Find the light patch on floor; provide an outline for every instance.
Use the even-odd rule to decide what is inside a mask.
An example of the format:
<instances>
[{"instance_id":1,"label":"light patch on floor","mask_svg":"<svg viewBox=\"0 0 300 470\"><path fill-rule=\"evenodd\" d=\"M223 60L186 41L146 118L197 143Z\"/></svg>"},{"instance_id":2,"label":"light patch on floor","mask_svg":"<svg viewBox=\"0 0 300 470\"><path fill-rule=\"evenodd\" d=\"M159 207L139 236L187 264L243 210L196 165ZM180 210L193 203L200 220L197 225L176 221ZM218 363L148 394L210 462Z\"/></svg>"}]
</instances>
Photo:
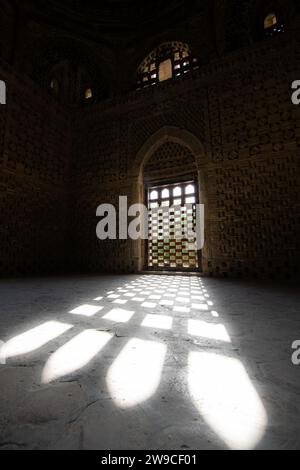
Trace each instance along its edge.
<instances>
[{"instance_id":1,"label":"light patch on floor","mask_svg":"<svg viewBox=\"0 0 300 470\"><path fill-rule=\"evenodd\" d=\"M114 401L119 408L130 408L142 403L153 397L160 383L167 346L159 343L132 338L128 343L116 359L109 370L107 377L107 386Z\"/></svg>"},{"instance_id":2,"label":"light patch on floor","mask_svg":"<svg viewBox=\"0 0 300 470\"><path fill-rule=\"evenodd\" d=\"M147 315L142 323L142 327L155 328L167 330L171 330L173 321L172 317L168 316L160 315L149 315L151 314Z\"/></svg>"},{"instance_id":3,"label":"light patch on floor","mask_svg":"<svg viewBox=\"0 0 300 470\"><path fill-rule=\"evenodd\" d=\"M70 314L77 315L81 315L87 317L91 317L95 315L100 312L103 308L102 306L86 305L82 305L70 311Z\"/></svg>"},{"instance_id":4,"label":"light patch on floor","mask_svg":"<svg viewBox=\"0 0 300 470\"><path fill-rule=\"evenodd\" d=\"M214 354L191 352L189 356L189 388L192 399L200 414L229 448L237 450L247 450L255 448L264 434L267 424L267 415L264 407L247 374L245 369L239 360Z\"/></svg>"},{"instance_id":5,"label":"light patch on floor","mask_svg":"<svg viewBox=\"0 0 300 470\"><path fill-rule=\"evenodd\" d=\"M126 323L132 318L135 313L134 311L130 311L123 309L113 309L105 315L104 314L103 319L108 320L115 322Z\"/></svg>"},{"instance_id":6,"label":"light patch on floor","mask_svg":"<svg viewBox=\"0 0 300 470\"><path fill-rule=\"evenodd\" d=\"M229 343L231 342L229 335L224 325L220 324L213 324L198 320L188 320L188 333L193 336L196 336L204 338L211 339L218 341L221 341Z\"/></svg>"},{"instance_id":7,"label":"light patch on floor","mask_svg":"<svg viewBox=\"0 0 300 470\"><path fill-rule=\"evenodd\" d=\"M283 288L230 282L187 276L144 275L82 278L69 280L29 282L13 281L0 284L1 307L0 328L10 340L1 344L0 371L3 398L0 402L0 416L11 425L5 429L5 442L18 443L21 435L22 448L77 448L80 437L83 448L104 449L127 448L196 449L229 449L280 448L291 442L296 448L300 419L299 376L297 367L292 366L289 349L298 327L296 311L300 311L299 293L285 292ZM72 317L65 305L80 305L71 312L78 317ZM30 424L30 432L25 432L27 420ZM95 292L104 294L95 298Z\"/></svg>"},{"instance_id":8,"label":"light patch on floor","mask_svg":"<svg viewBox=\"0 0 300 470\"><path fill-rule=\"evenodd\" d=\"M37 350L44 346L51 341L73 328L72 325L54 321L50 321L29 330L22 334L16 336L3 345L1 351L2 363L4 359L8 360L10 358L27 354Z\"/></svg>"},{"instance_id":9,"label":"light patch on floor","mask_svg":"<svg viewBox=\"0 0 300 470\"><path fill-rule=\"evenodd\" d=\"M98 354L111 339L112 335L108 333L91 330L86 330L78 335L56 351L47 362L42 374L42 383L46 384L80 370L89 364L92 359Z\"/></svg>"}]
</instances>

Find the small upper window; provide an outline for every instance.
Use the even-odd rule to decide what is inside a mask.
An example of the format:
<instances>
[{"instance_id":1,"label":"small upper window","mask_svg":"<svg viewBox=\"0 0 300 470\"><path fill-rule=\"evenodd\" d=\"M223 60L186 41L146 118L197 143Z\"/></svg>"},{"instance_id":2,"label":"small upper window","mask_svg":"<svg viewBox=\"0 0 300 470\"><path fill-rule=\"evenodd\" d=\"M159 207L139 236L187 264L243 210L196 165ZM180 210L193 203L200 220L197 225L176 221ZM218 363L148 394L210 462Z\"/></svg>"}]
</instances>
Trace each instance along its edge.
<instances>
[{"instance_id":1,"label":"small upper window","mask_svg":"<svg viewBox=\"0 0 300 470\"><path fill-rule=\"evenodd\" d=\"M87 88L85 92L85 99L88 100L92 99L93 97L93 93L91 88Z\"/></svg>"},{"instance_id":2,"label":"small upper window","mask_svg":"<svg viewBox=\"0 0 300 470\"><path fill-rule=\"evenodd\" d=\"M271 13L265 17L264 24L264 29L266 29L274 27L278 22L277 17L275 13Z\"/></svg>"},{"instance_id":3,"label":"small upper window","mask_svg":"<svg viewBox=\"0 0 300 470\"><path fill-rule=\"evenodd\" d=\"M191 195L195 193L195 186L193 185L188 185L185 189L185 194L187 195Z\"/></svg>"},{"instance_id":4,"label":"small upper window","mask_svg":"<svg viewBox=\"0 0 300 470\"><path fill-rule=\"evenodd\" d=\"M168 43L165 43L161 45L156 49L143 61L138 70L138 82L139 88L144 88L170 79L176 77L182 76L187 73L200 67L199 66L197 59L193 57L190 47L186 44L178 42L172 42Z\"/></svg>"},{"instance_id":5,"label":"small upper window","mask_svg":"<svg viewBox=\"0 0 300 470\"><path fill-rule=\"evenodd\" d=\"M285 27L283 23L279 20L277 15L274 12L267 15L264 20L264 28L265 36L267 37L271 37L279 33L281 33L285 32Z\"/></svg>"},{"instance_id":6,"label":"small upper window","mask_svg":"<svg viewBox=\"0 0 300 470\"><path fill-rule=\"evenodd\" d=\"M182 195L182 191L181 187L176 187L173 191L173 196L176 197L180 197Z\"/></svg>"},{"instance_id":7,"label":"small upper window","mask_svg":"<svg viewBox=\"0 0 300 470\"><path fill-rule=\"evenodd\" d=\"M171 79L173 75L172 72L172 63L170 59L167 59L159 64L159 80L160 82L165 81Z\"/></svg>"},{"instance_id":8,"label":"small upper window","mask_svg":"<svg viewBox=\"0 0 300 470\"><path fill-rule=\"evenodd\" d=\"M59 90L59 83L57 79L52 79L50 83L50 89L56 94L58 94Z\"/></svg>"},{"instance_id":9,"label":"small upper window","mask_svg":"<svg viewBox=\"0 0 300 470\"><path fill-rule=\"evenodd\" d=\"M170 196L170 191L168 189L164 189L162 192L161 198L162 197L164 199L169 198Z\"/></svg>"},{"instance_id":10,"label":"small upper window","mask_svg":"<svg viewBox=\"0 0 300 470\"><path fill-rule=\"evenodd\" d=\"M150 198L153 202L153 200L157 200L158 198L158 193L155 189L154 191L152 191L150 195Z\"/></svg>"}]
</instances>

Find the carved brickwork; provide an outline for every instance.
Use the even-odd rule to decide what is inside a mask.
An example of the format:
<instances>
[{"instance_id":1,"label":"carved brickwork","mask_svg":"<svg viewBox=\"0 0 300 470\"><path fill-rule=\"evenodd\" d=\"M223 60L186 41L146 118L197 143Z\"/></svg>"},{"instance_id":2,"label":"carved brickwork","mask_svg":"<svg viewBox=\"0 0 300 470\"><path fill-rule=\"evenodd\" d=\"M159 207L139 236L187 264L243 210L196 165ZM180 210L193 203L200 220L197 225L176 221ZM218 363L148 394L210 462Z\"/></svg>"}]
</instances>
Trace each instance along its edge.
<instances>
[{"instance_id":1,"label":"carved brickwork","mask_svg":"<svg viewBox=\"0 0 300 470\"><path fill-rule=\"evenodd\" d=\"M186 175L187 179L192 176L197 175L197 171L195 158L188 148L182 146L182 145L172 142L168 142L160 146L156 152L151 156L150 160L146 164L144 170L144 178L146 182L154 182L156 183L164 179L166 180L177 177L181 178Z\"/></svg>"},{"instance_id":2,"label":"carved brickwork","mask_svg":"<svg viewBox=\"0 0 300 470\"><path fill-rule=\"evenodd\" d=\"M163 140L147 162L145 175L172 177L174 167L188 172L195 157L200 184L200 192L206 205L206 235L203 267L206 274L228 276L272 276L291 277L299 274L299 212L300 108L291 104L291 82L299 78L300 49L299 32L294 31L234 52L200 67L198 71L185 77L108 100L100 104L71 109L68 113L30 81L3 72L8 83L9 102L0 112L0 202L1 219L0 236L1 249L0 272L5 275L54 270L63 267L95 272L131 272L138 268L137 260L142 256L135 243L127 240L102 242L96 239L96 208L104 202L118 207L119 195L128 195L129 203L140 202L143 192L142 171L145 160L137 158L146 143L163 129L170 128L178 130L178 140ZM203 150L194 155L188 141L181 141L182 130L203 145ZM64 261L68 253L69 265Z\"/></svg>"},{"instance_id":3,"label":"carved brickwork","mask_svg":"<svg viewBox=\"0 0 300 470\"><path fill-rule=\"evenodd\" d=\"M66 237L66 201L67 181L70 153L70 132L69 119L59 107L44 95L29 81L20 81L1 70L1 77L6 79L8 94L7 105L1 106L0 121L0 212L1 216L0 235L0 275L9 276L55 271L63 267Z\"/></svg>"},{"instance_id":4,"label":"carved brickwork","mask_svg":"<svg viewBox=\"0 0 300 470\"><path fill-rule=\"evenodd\" d=\"M197 165L203 182L206 202L206 238L204 270L206 274L228 276L296 276L299 272L299 195L300 110L291 104L290 85L297 75L295 66L299 61L299 51L295 43L283 37L233 54L230 58L203 68L198 75L176 83L164 85L131 95L126 99L95 107L92 112L85 110L76 113L74 132L75 140L74 164L76 181L73 196L77 200L74 230L74 261L76 265L76 253L80 253L80 267L95 270L132 271L133 244L129 242L99 242L95 239L96 207L103 202L117 203L119 195L128 195L131 201L133 189L137 184L134 164L137 154L149 138L166 126L184 129L194 135L203 145L203 155L197 155ZM173 176L170 161L176 162L177 156L185 160L187 169L191 160L186 146L174 143L164 143L146 164L146 174L151 178ZM175 165L183 169L182 161ZM119 178L122 173L122 186Z\"/></svg>"}]
</instances>

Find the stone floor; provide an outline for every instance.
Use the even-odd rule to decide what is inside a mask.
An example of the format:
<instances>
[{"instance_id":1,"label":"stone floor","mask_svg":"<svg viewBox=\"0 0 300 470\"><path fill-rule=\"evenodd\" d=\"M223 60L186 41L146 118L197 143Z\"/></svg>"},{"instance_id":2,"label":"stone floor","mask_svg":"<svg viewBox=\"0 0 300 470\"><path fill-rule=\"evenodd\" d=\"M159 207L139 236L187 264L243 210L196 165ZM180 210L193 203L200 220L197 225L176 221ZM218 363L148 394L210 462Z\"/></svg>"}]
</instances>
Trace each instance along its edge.
<instances>
[{"instance_id":1,"label":"stone floor","mask_svg":"<svg viewBox=\"0 0 300 470\"><path fill-rule=\"evenodd\" d=\"M276 285L207 279L190 276L140 275L136 276L84 277L5 281L0 282L0 337L2 341L0 373L0 449L207 449L300 448L300 366L292 365L292 342L300 338L300 296L295 288Z\"/></svg>"}]
</instances>

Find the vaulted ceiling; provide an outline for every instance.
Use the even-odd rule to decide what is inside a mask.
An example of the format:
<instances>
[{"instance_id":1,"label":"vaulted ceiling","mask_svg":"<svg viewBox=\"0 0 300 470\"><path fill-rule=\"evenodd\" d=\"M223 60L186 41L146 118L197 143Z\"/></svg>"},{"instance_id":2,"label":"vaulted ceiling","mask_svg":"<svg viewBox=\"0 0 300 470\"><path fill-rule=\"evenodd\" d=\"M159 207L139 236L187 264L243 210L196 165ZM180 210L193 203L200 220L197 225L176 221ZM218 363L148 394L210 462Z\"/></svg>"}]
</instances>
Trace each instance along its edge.
<instances>
[{"instance_id":1,"label":"vaulted ceiling","mask_svg":"<svg viewBox=\"0 0 300 470\"><path fill-rule=\"evenodd\" d=\"M0 55L34 80L44 86L48 86L54 69L64 75L68 69L75 87L77 82L74 77L79 75L91 77L87 80L93 87L99 97L121 93L136 88L136 73L139 66L147 55L161 44L171 41L179 41L189 44L194 57L198 59L200 66L234 49L246 46L260 39L264 16L274 8L286 27L299 9L299 0L51 0L0 0Z\"/></svg>"},{"instance_id":2,"label":"vaulted ceiling","mask_svg":"<svg viewBox=\"0 0 300 470\"><path fill-rule=\"evenodd\" d=\"M111 33L114 28L130 31L138 30L141 26L157 24L157 22L166 22L170 24L179 21L193 13L198 6L210 3L206 0L148 0L146 1L128 0L65 0L62 2L58 0L30 0L33 6L36 14L51 16L55 16L58 21L65 21L65 20L89 24L92 29L96 25L104 30L109 29Z\"/></svg>"}]
</instances>

